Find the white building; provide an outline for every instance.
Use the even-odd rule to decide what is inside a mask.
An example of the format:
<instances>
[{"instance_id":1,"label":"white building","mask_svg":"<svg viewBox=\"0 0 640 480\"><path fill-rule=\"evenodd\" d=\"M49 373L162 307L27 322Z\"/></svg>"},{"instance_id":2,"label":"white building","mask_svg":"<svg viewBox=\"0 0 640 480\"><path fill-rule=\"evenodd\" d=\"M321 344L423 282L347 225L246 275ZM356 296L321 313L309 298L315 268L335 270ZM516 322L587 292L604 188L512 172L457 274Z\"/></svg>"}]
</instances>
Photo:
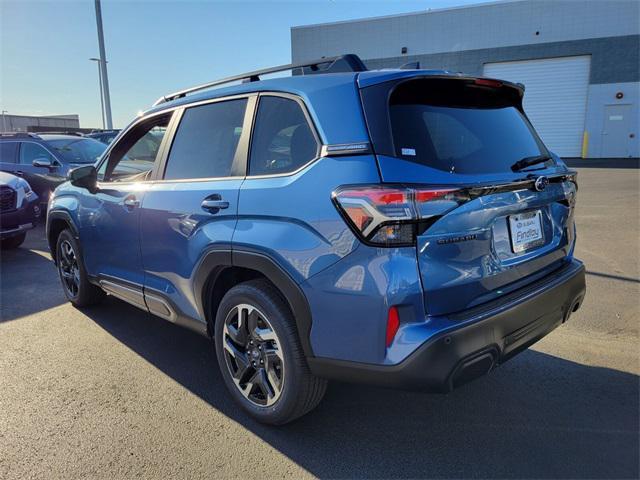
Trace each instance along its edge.
<instances>
[{"instance_id":1,"label":"white building","mask_svg":"<svg viewBox=\"0 0 640 480\"><path fill-rule=\"evenodd\" d=\"M78 114L41 116L16 115L3 113L0 118L0 131L5 132L34 132L50 130L61 131L73 131L80 130L79 119Z\"/></svg>"},{"instance_id":2,"label":"white building","mask_svg":"<svg viewBox=\"0 0 640 480\"><path fill-rule=\"evenodd\" d=\"M524 106L532 122L549 148L563 157L640 157L640 112L640 0L514 0L351 21L294 27L291 31L292 61L297 62L346 53L356 53L369 68L397 67L405 63L419 61L422 68L434 68L505 79L526 84Z\"/></svg>"}]
</instances>

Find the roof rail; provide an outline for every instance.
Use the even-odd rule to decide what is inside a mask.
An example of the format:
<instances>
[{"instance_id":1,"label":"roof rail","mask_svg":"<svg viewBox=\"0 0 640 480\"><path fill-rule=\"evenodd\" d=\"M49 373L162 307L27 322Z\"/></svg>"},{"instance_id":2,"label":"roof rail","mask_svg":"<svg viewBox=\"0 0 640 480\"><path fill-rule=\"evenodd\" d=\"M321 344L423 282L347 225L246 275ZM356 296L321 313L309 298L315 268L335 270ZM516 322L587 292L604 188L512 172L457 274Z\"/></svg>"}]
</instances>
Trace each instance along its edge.
<instances>
[{"instance_id":1,"label":"roof rail","mask_svg":"<svg viewBox=\"0 0 640 480\"><path fill-rule=\"evenodd\" d=\"M161 97L152 105L155 106L180 98L192 93L213 87L237 81L248 82L260 81L260 76L284 71L301 69L302 75L322 73L358 72L367 70L365 65L357 55L351 54L346 54L338 56L322 58L311 62L306 62L295 64L287 64L249 72L217 80L204 84L179 91ZM320 68L321 66L328 64L325 68Z\"/></svg>"},{"instance_id":2,"label":"roof rail","mask_svg":"<svg viewBox=\"0 0 640 480\"><path fill-rule=\"evenodd\" d=\"M36 133L39 135L43 135L41 134L50 135L54 134L57 135L66 135L83 137L85 135L81 132L73 131L55 131L51 130L53 131L40 131Z\"/></svg>"},{"instance_id":3,"label":"roof rail","mask_svg":"<svg viewBox=\"0 0 640 480\"><path fill-rule=\"evenodd\" d=\"M28 132L0 132L0 137L24 138L38 138L38 135L34 133Z\"/></svg>"}]
</instances>

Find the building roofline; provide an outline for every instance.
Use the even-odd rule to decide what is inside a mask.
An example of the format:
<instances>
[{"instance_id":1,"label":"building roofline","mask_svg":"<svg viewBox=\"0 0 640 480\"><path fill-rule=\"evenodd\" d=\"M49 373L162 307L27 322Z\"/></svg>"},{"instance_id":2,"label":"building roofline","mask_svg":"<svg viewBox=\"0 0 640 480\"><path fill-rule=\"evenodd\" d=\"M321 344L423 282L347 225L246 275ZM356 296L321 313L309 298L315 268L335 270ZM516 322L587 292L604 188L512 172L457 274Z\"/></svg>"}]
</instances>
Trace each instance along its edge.
<instances>
[{"instance_id":1,"label":"building roofline","mask_svg":"<svg viewBox=\"0 0 640 480\"><path fill-rule=\"evenodd\" d=\"M15 117L32 118L45 119L68 120L79 120L79 114L74 114L52 115L37 115L19 114L15 114L7 112L4 114L7 117Z\"/></svg>"},{"instance_id":2,"label":"building roofline","mask_svg":"<svg viewBox=\"0 0 640 480\"><path fill-rule=\"evenodd\" d=\"M438 8L402 13L370 17L366 17L354 19L303 25L295 26L290 27L291 31L301 29L311 28L323 26L328 26L353 23L358 23L372 21L409 16L424 14L439 13L464 9L490 6L504 4L525 2L530 0L493 0L491 1L483 2L479 3Z\"/></svg>"}]
</instances>

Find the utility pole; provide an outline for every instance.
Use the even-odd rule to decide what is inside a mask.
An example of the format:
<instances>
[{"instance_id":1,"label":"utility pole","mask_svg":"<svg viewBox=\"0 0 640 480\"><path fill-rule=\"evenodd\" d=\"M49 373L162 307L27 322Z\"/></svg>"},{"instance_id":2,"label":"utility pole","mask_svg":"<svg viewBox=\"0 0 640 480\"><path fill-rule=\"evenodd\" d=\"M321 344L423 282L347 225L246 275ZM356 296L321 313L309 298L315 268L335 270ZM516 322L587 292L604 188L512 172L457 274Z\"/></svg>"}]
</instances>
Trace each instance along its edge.
<instances>
[{"instance_id":1,"label":"utility pole","mask_svg":"<svg viewBox=\"0 0 640 480\"><path fill-rule=\"evenodd\" d=\"M101 75L102 91L102 95L104 106L107 129L113 129L110 100L109 87L107 71L107 65L104 42L104 41L100 0L95 0L95 4L97 28L99 47L100 59L99 63Z\"/></svg>"},{"instance_id":2,"label":"utility pole","mask_svg":"<svg viewBox=\"0 0 640 480\"><path fill-rule=\"evenodd\" d=\"M99 84L100 93L101 107L102 128L104 129L106 128L105 123L105 110L104 105L103 90L102 71L100 65L100 59L98 58L91 58L88 60L98 62Z\"/></svg>"}]
</instances>

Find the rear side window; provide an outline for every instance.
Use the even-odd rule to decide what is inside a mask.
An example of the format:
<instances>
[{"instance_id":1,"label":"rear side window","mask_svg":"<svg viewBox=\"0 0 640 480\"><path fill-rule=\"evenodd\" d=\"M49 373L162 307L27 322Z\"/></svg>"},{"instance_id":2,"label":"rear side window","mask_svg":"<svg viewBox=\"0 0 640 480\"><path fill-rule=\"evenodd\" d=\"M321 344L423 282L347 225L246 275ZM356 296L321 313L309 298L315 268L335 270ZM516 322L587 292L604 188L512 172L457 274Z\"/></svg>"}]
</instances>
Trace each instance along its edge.
<instances>
[{"instance_id":1,"label":"rear side window","mask_svg":"<svg viewBox=\"0 0 640 480\"><path fill-rule=\"evenodd\" d=\"M167 162L164 178L168 180L227 177L232 175L232 169L242 130L247 99L239 99L220 102L190 108L185 111L175 136Z\"/></svg>"},{"instance_id":2,"label":"rear side window","mask_svg":"<svg viewBox=\"0 0 640 480\"><path fill-rule=\"evenodd\" d=\"M260 98L252 143L249 170L249 175L267 175L293 172L315 158L318 152L318 144L299 103L291 99L272 96L264 96Z\"/></svg>"},{"instance_id":3,"label":"rear side window","mask_svg":"<svg viewBox=\"0 0 640 480\"><path fill-rule=\"evenodd\" d=\"M52 162L55 162L55 159L45 148L38 144L31 142L22 142L20 148L19 163L26 165L31 165L34 160L39 159L46 159Z\"/></svg>"},{"instance_id":4,"label":"rear side window","mask_svg":"<svg viewBox=\"0 0 640 480\"><path fill-rule=\"evenodd\" d=\"M16 163L16 157L18 142L0 142L0 162L5 163Z\"/></svg>"},{"instance_id":5,"label":"rear side window","mask_svg":"<svg viewBox=\"0 0 640 480\"><path fill-rule=\"evenodd\" d=\"M392 92L388 104L388 117L390 121L391 152L383 153L451 173L472 174L511 172L511 165L524 158L544 155L548 153L527 119L517 107L519 101L514 88L477 85L472 80L432 79L418 79L399 84ZM530 169L540 168L546 165L538 164ZM547 161L547 166L552 165L554 161Z\"/></svg>"}]
</instances>

